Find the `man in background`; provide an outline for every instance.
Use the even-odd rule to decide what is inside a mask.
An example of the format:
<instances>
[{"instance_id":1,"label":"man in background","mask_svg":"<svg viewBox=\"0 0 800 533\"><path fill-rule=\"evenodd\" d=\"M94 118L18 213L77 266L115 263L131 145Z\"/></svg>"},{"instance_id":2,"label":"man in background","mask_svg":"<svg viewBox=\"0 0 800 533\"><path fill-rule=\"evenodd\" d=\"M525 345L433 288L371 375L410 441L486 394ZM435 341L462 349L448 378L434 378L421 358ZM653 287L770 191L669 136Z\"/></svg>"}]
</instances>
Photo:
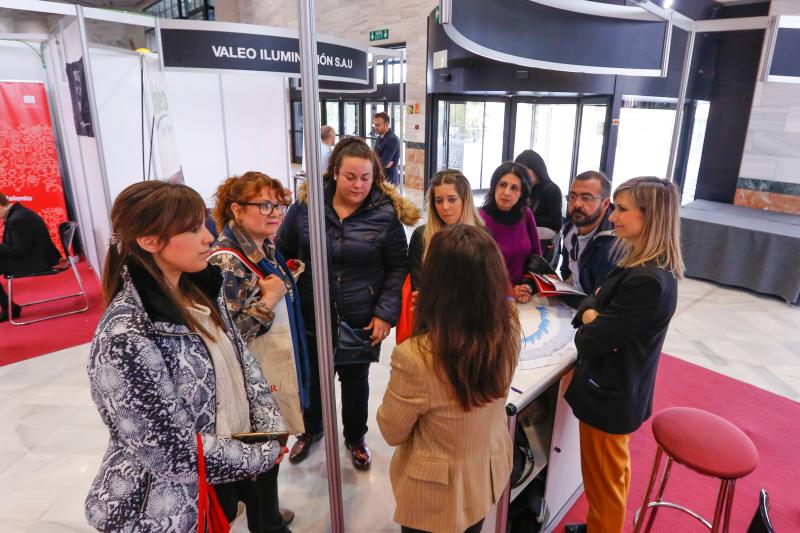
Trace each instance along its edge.
<instances>
[{"instance_id":1,"label":"man in background","mask_svg":"<svg viewBox=\"0 0 800 533\"><path fill-rule=\"evenodd\" d=\"M323 174L327 170L328 162L334 146L336 133L334 127L327 125L323 125L320 130L321 140L321 152L320 169Z\"/></svg>"},{"instance_id":2,"label":"man in background","mask_svg":"<svg viewBox=\"0 0 800 533\"><path fill-rule=\"evenodd\" d=\"M613 226L608 219L614 208L610 201L611 191L611 181L600 171L588 171L580 174L573 180L567 199L567 222L563 231L561 275L564 280L569 280L573 286L587 294L594 292L614 267L610 254L615 237Z\"/></svg>"},{"instance_id":3,"label":"man in background","mask_svg":"<svg viewBox=\"0 0 800 533\"><path fill-rule=\"evenodd\" d=\"M3 239L0 243L0 274L25 275L49 270L60 260L60 254L51 241L45 222L38 214L18 203L11 203L5 194L0 191L0 220L4 221ZM8 321L9 315L18 318L22 308L12 303L9 310L8 296L2 284L0 284L0 322Z\"/></svg>"},{"instance_id":4,"label":"man in background","mask_svg":"<svg viewBox=\"0 0 800 533\"><path fill-rule=\"evenodd\" d=\"M379 112L374 115L373 126L379 137L374 148L381 162L386 180L399 187L400 182L400 178L398 170L398 165L400 157L400 143L399 139L390 127L390 118L388 114L384 112Z\"/></svg>"}]
</instances>

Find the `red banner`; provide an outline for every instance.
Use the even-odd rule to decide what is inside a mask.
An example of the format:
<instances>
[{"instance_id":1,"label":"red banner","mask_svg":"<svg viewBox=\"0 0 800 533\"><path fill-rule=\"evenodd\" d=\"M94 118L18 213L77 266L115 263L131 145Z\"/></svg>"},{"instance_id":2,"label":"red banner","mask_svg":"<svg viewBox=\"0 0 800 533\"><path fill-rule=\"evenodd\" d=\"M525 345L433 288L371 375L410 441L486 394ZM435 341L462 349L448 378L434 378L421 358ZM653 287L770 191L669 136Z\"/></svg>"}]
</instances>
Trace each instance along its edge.
<instances>
[{"instance_id":1,"label":"red banner","mask_svg":"<svg viewBox=\"0 0 800 533\"><path fill-rule=\"evenodd\" d=\"M18 202L35 211L44 219L54 243L61 250L58 225L67 219L62 177L59 172L57 152L44 84L35 82L0 82L0 190L13 202ZM2 235L2 223L0 219L0 235Z\"/></svg>"}]
</instances>

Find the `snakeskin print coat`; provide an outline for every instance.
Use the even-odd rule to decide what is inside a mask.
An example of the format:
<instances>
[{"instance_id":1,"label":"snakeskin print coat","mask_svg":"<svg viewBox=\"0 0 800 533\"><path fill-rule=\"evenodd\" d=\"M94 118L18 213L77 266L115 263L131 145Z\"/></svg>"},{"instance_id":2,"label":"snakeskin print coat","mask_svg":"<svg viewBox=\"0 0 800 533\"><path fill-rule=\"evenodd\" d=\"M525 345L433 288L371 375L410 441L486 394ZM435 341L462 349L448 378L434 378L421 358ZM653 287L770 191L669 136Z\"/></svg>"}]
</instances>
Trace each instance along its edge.
<instances>
[{"instance_id":1,"label":"snakeskin print coat","mask_svg":"<svg viewBox=\"0 0 800 533\"><path fill-rule=\"evenodd\" d=\"M130 261L124 272L124 287L114 298L103 315L92 342L88 367L92 397L109 432L108 447L86 501L86 516L92 526L103 532L158 532L181 533L196 532L198 485L196 432L202 435L208 482L214 484L250 477L272 468L279 451L279 443L249 444L215 436L215 370L204 342L184 325L176 308L142 267ZM269 391L259 366L247 349L225 306L221 289L222 278L218 267L210 266L205 271L187 276L217 304L228 334L234 341L244 374L252 431L281 431L284 426L276 403Z\"/></svg>"}]
</instances>

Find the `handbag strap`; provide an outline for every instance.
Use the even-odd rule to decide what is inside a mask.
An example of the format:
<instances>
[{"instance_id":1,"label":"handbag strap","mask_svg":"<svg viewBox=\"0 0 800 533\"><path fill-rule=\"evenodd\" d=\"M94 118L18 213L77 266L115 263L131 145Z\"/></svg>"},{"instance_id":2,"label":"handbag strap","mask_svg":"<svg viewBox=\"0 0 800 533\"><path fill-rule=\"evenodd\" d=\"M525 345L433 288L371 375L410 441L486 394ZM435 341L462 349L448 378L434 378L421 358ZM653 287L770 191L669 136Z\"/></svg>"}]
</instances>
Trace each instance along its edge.
<instances>
[{"instance_id":1,"label":"handbag strap","mask_svg":"<svg viewBox=\"0 0 800 533\"><path fill-rule=\"evenodd\" d=\"M198 533L205 533L208 511L208 490L206 476L204 453L203 448L201 434L198 432L196 436L198 460Z\"/></svg>"},{"instance_id":2,"label":"handbag strap","mask_svg":"<svg viewBox=\"0 0 800 533\"><path fill-rule=\"evenodd\" d=\"M258 268L257 266L239 251L231 248L219 248L210 254L209 259L216 256L226 254L233 255L260 279L265 279L266 277Z\"/></svg>"}]
</instances>

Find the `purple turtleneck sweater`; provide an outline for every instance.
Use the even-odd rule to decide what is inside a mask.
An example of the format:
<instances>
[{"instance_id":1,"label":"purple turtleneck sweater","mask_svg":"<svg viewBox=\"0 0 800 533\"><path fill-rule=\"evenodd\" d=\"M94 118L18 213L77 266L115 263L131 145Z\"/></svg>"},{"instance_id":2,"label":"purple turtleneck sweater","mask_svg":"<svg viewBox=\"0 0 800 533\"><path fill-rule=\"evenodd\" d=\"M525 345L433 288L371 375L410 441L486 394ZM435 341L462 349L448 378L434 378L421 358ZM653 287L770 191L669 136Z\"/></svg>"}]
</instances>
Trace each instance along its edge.
<instances>
[{"instance_id":1,"label":"purple turtleneck sweater","mask_svg":"<svg viewBox=\"0 0 800 533\"><path fill-rule=\"evenodd\" d=\"M541 248L534 216L529 208L523 208L521 219L512 225L503 224L497 221L482 208L480 214L485 222L488 229L498 245L504 257L511 282L514 286L521 284L526 271L525 267L528 259L532 254L541 255Z\"/></svg>"}]
</instances>

